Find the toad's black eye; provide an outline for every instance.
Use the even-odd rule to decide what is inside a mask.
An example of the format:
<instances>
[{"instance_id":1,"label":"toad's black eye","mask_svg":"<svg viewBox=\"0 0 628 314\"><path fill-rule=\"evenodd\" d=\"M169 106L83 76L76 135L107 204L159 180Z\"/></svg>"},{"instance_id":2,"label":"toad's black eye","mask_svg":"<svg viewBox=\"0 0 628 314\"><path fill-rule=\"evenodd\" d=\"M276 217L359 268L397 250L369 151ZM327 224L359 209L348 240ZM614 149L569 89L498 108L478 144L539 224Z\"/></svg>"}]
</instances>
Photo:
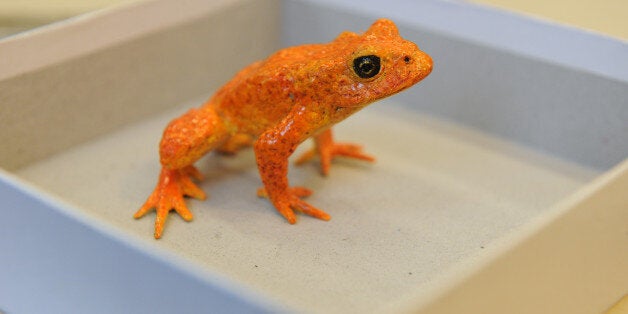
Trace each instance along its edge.
<instances>
[{"instance_id":1,"label":"toad's black eye","mask_svg":"<svg viewBox=\"0 0 628 314\"><path fill-rule=\"evenodd\" d=\"M355 58L353 62L353 67L356 74L361 78L372 78L380 72L380 57L373 55L366 55L368 56L363 56Z\"/></svg>"}]
</instances>

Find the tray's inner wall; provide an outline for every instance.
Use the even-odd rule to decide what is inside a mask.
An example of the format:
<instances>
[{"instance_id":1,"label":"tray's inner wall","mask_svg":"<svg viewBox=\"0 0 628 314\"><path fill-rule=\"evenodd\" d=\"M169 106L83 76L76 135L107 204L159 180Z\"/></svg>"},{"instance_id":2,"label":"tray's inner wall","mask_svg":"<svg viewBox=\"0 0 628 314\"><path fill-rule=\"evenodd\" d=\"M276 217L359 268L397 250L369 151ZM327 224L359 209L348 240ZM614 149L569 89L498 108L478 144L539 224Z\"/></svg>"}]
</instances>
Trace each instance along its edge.
<instances>
[{"instance_id":1,"label":"tray's inner wall","mask_svg":"<svg viewBox=\"0 0 628 314\"><path fill-rule=\"evenodd\" d=\"M233 1L232 5L210 12L211 16L185 22L168 30L149 34L75 59L1 81L0 90L0 167L11 170L65 149L169 107L191 97L198 96L218 87L241 67L274 51L279 44L279 3L275 1L246 1Z\"/></svg>"},{"instance_id":2,"label":"tray's inner wall","mask_svg":"<svg viewBox=\"0 0 628 314\"><path fill-rule=\"evenodd\" d=\"M415 4L403 3L407 10L386 10L386 4L373 1L359 8L361 16L341 5L335 6L328 1L323 5L309 1L287 1L284 16L286 23L283 40L288 45L310 42L324 42L334 37L338 29L364 30L377 18L391 14L399 16L401 36L415 42L434 58L434 69L428 78L415 87L399 95L402 102L410 104L424 112L463 124L587 166L601 170L607 169L628 157L628 83L590 74L571 68L554 64L535 56L526 56L462 38L453 33L445 33L420 26L421 15L430 13L417 12L407 13ZM517 40L528 41L531 45L543 41L522 34ZM449 30L455 29L456 22L448 20L446 14L439 23L447 24ZM433 10L432 14L443 14L443 11Z\"/></svg>"}]
</instances>

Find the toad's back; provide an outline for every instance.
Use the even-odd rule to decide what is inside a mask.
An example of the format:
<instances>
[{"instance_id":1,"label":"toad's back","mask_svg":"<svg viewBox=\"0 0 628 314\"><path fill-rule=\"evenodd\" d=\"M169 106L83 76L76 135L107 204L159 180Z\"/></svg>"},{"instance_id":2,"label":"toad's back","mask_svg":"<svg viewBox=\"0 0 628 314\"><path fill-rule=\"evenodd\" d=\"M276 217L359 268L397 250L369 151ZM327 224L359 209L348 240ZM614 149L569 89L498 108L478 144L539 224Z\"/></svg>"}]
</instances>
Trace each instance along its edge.
<instances>
[{"instance_id":1,"label":"toad's back","mask_svg":"<svg viewBox=\"0 0 628 314\"><path fill-rule=\"evenodd\" d=\"M257 136L265 129L277 123L289 113L295 103L304 98L306 94L318 94L325 84L321 81L320 77L323 72L330 73L324 76L333 79L335 71L344 66L344 61L339 65L337 60L345 60L339 57L338 43L334 41L327 44L312 44L286 48L275 53L265 60L253 63L239 72L210 99L206 105L213 108L222 116L236 126L239 132Z\"/></svg>"}]
</instances>

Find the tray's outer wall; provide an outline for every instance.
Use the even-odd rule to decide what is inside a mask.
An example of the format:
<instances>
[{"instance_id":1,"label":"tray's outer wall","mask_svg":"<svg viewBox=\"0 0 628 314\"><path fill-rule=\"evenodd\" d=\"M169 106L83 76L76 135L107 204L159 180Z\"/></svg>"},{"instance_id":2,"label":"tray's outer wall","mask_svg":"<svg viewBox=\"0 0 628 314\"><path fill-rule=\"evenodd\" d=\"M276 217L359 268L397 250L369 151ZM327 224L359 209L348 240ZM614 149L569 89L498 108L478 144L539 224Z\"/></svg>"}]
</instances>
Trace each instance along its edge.
<instances>
[{"instance_id":1,"label":"tray's outer wall","mask_svg":"<svg viewBox=\"0 0 628 314\"><path fill-rule=\"evenodd\" d=\"M3 208L0 223L0 248L2 256L0 260L0 312L13 313L190 313L207 310L213 313L265 313L271 311L272 306L255 300L254 296L234 287L228 288L217 278L211 283L191 271L184 271L163 259L146 253L137 247L126 244L104 233L96 231L83 220L59 211L64 206L49 199L33 197L26 187L14 187L0 177L0 184L4 185L0 192Z\"/></svg>"}]
</instances>

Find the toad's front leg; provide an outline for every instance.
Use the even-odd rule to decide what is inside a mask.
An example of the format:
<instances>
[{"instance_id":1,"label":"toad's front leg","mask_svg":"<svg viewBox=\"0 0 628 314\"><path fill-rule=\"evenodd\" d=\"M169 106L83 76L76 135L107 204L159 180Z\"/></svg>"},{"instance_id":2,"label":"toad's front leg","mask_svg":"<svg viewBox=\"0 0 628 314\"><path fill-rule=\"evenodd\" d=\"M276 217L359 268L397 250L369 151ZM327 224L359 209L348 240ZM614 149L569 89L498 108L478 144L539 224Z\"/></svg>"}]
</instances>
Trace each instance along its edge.
<instances>
[{"instance_id":1,"label":"toad's front leg","mask_svg":"<svg viewBox=\"0 0 628 314\"><path fill-rule=\"evenodd\" d=\"M307 189L302 187L289 187L287 176L288 170L288 158L311 131L312 126L305 121L288 117L277 126L265 132L259 137L254 146L258 168L264 187L257 194L261 196L268 197L278 211L283 216L293 225L296 221L295 210L323 220L328 220L332 218L326 213L300 199L312 193Z\"/></svg>"},{"instance_id":2,"label":"toad's front leg","mask_svg":"<svg viewBox=\"0 0 628 314\"><path fill-rule=\"evenodd\" d=\"M165 131L160 146L160 158L162 169L156 187L143 205L133 216L137 219L143 216L154 208L156 212L154 238L161 238L169 211L174 210L186 221L192 220L193 216L185 204L184 195L200 199L205 199L206 195L192 180L192 178L199 180L203 178L192 164L210 150L219 146L228 139L229 133L221 119L214 111L208 108L191 109L182 116L170 122Z\"/></svg>"}]
</instances>

